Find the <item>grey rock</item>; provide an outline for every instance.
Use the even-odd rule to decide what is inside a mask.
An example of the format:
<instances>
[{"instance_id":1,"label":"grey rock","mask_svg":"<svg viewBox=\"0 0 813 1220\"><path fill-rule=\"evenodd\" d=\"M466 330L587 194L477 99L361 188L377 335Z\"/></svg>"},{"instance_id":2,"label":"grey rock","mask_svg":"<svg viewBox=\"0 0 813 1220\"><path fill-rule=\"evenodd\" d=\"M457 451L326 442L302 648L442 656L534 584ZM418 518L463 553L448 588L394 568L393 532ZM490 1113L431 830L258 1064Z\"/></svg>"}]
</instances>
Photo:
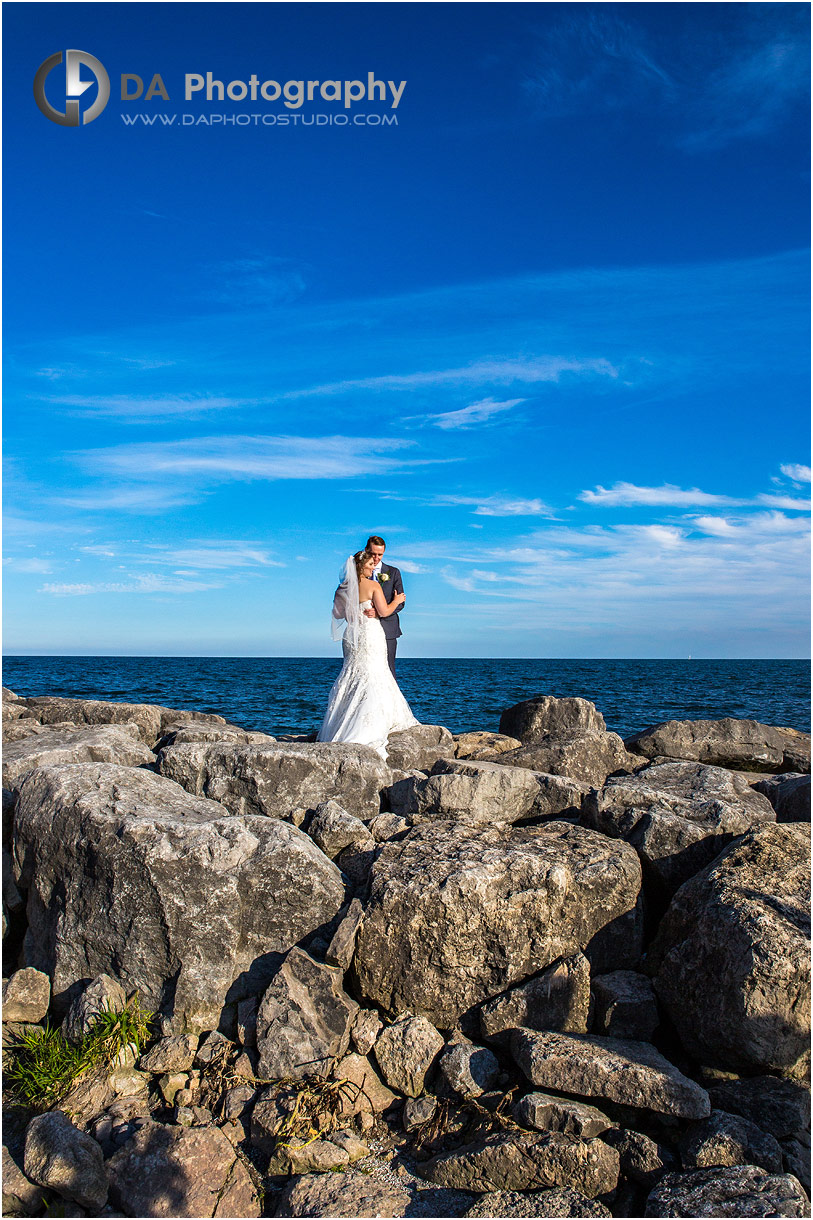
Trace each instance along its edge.
<instances>
[{"instance_id":1,"label":"grey rock","mask_svg":"<svg viewBox=\"0 0 813 1220\"><path fill-rule=\"evenodd\" d=\"M34 768L60 764L100 761L135 767L155 763L155 756L142 739L137 725L123 724L117 725L56 727L5 745L3 752L3 787L16 788L24 774Z\"/></svg>"},{"instance_id":2,"label":"grey rock","mask_svg":"<svg viewBox=\"0 0 813 1220\"><path fill-rule=\"evenodd\" d=\"M237 1031L240 1044L250 1048L256 1048L257 1030L257 1016L259 1005L259 997L251 996L239 1001L237 1008Z\"/></svg>"},{"instance_id":3,"label":"grey rock","mask_svg":"<svg viewBox=\"0 0 813 1220\"><path fill-rule=\"evenodd\" d=\"M709 1094L713 1108L746 1118L779 1140L797 1134L806 1128L810 1120L810 1090L797 1082L765 1075L745 1079L726 1081L708 1088Z\"/></svg>"},{"instance_id":4,"label":"grey rock","mask_svg":"<svg viewBox=\"0 0 813 1220\"><path fill-rule=\"evenodd\" d=\"M438 1103L436 1098L431 1095L425 1095L417 1098L409 1098L405 1101L402 1112L402 1124L405 1131L412 1132L431 1120L436 1115Z\"/></svg>"},{"instance_id":5,"label":"grey rock","mask_svg":"<svg viewBox=\"0 0 813 1220\"><path fill-rule=\"evenodd\" d=\"M212 744L190 744L167 747L158 753L159 772L197 796L206 796L219 802L235 814L258 814L288 820L298 811L316 808L328 800L335 800L347 813L362 819L371 817L380 812L380 792L391 783L391 772L377 753L367 746L335 743L279 743L266 745Z\"/></svg>"},{"instance_id":6,"label":"grey rock","mask_svg":"<svg viewBox=\"0 0 813 1220\"><path fill-rule=\"evenodd\" d=\"M631 770L633 765L621 739L617 734L601 731L579 731L560 736L550 736L499 756L500 763L506 766L529 768L535 771L568 778L584 785L601 785L611 773L621 770Z\"/></svg>"},{"instance_id":7,"label":"grey rock","mask_svg":"<svg viewBox=\"0 0 813 1220\"><path fill-rule=\"evenodd\" d=\"M537 1030L552 1029L568 1032L586 1032L590 1003L590 969L586 957L581 952L559 959L536 977L489 1001L479 1009L481 1035L499 1042L507 1042L512 1029L519 1026Z\"/></svg>"},{"instance_id":8,"label":"grey rock","mask_svg":"<svg viewBox=\"0 0 813 1220\"><path fill-rule=\"evenodd\" d=\"M718 1217L723 1216L778 1217L809 1217L810 1203L799 1182L789 1174L770 1175L756 1166L742 1165L729 1168L703 1169L685 1173L667 1173L649 1195L646 1205L645 1217Z\"/></svg>"},{"instance_id":9,"label":"grey rock","mask_svg":"<svg viewBox=\"0 0 813 1220\"><path fill-rule=\"evenodd\" d=\"M511 1051L515 1060L532 1084L584 1097L595 1097L658 1113L687 1118L703 1118L710 1113L708 1094L700 1086L685 1076L648 1043L626 1040L518 1029L512 1034Z\"/></svg>"},{"instance_id":10,"label":"grey rock","mask_svg":"<svg viewBox=\"0 0 813 1220\"><path fill-rule=\"evenodd\" d=\"M367 844L355 843L343 849L336 857L335 863L357 893L362 893L366 890L371 872L376 856L376 845L371 835Z\"/></svg>"},{"instance_id":11,"label":"grey rock","mask_svg":"<svg viewBox=\"0 0 813 1220\"><path fill-rule=\"evenodd\" d=\"M531 815L540 792L539 781L532 771L486 762L472 762L467 760L447 759L435 764L429 776L399 782L388 790L392 811L411 820L423 818L437 818L459 820L471 824L495 824L510 823Z\"/></svg>"},{"instance_id":12,"label":"grey rock","mask_svg":"<svg viewBox=\"0 0 813 1220\"><path fill-rule=\"evenodd\" d=\"M427 1020L420 1016L408 1016L383 1029L375 1045L375 1058L389 1087L407 1096L416 1097L423 1092L426 1075L433 1066L444 1044L443 1038Z\"/></svg>"},{"instance_id":13,"label":"grey rock","mask_svg":"<svg viewBox=\"0 0 813 1220\"><path fill-rule=\"evenodd\" d=\"M767 778L753 785L755 790L766 796L770 801L775 811L778 822L809 822L811 818L811 778L809 774L779 774Z\"/></svg>"},{"instance_id":14,"label":"grey rock","mask_svg":"<svg viewBox=\"0 0 813 1220\"><path fill-rule=\"evenodd\" d=\"M809 1198L811 1193L811 1153L809 1137L805 1144L796 1139L783 1140L781 1144L783 1155L783 1168L798 1179Z\"/></svg>"},{"instance_id":15,"label":"grey rock","mask_svg":"<svg viewBox=\"0 0 813 1220\"><path fill-rule=\"evenodd\" d=\"M347 1153L351 1164L358 1160L362 1159L369 1154L369 1145L350 1129L331 1132L330 1141Z\"/></svg>"},{"instance_id":16,"label":"grey rock","mask_svg":"<svg viewBox=\"0 0 813 1220\"><path fill-rule=\"evenodd\" d=\"M43 1188L28 1179L7 1145L3 1144L2 1149L2 1216L31 1216L41 1214L44 1207L44 1197Z\"/></svg>"},{"instance_id":17,"label":"grey rock","mask_svg":"<svg viewBox=\"0 0 813 1220\"><path fill-rule=\"evenodd\" d=\"M61 1110L54 1110L33 1118L26 1129L24 1161L25 1177L39 1185L51 1188L63 1197L94 1211L101 1209L107 1200L108 1188L102 1151L94 1139L76 1128Z\"/></svg>"},{"instance_id":18,"label":"grey rock","mask_svg":"<svg viewBox=\"0 0 813 1220\"><path fill-rule=\"evenodd\" d=\"M736 837L761 824L777 819L768 799L753 790L744 777L734 772L691 762L674 762L652 766L634 776L611 778L600 791L592 792L585 798L581 821L605 834L623 839L632 845L641 857L645 878L652 878L658 896L664 893L671 895L683 882L710 863Z\"/></svg>"},{"instance_id":19,"label":"grey rock","mask_svg":"<svg viewBox=\"0 0 813 1220\"><path fill-rule=\"evenodd\" d=\"M196 1065L205 1066L213 1063L222 1062L226 1059L233 1048L232 1041L219 1031L213 1030L206 1034L198 1047L194 1061Z\"/></svg>"},{"instance_id":20,"label":"grey rock","mask_svg":"<svg viewBox=\"0 0 813 1220\"><path fill-rule=\"evenodd\" d=\"M684 1168L689 1169L748 1164L757 1165L770 1173L782 1172L782 1151L777 1140L747 1119L718 1110L713 1110L708 1118L690 1127L680 1140L680 1152Z\"/></svg>"},{"instance_id":21,"label":"grey rock","mask_svg":"<svg viewBox=\"0 0 813 1220\"><path fill-rule=\"evenodd\" d=\"M193 1067L199 1041L198 1036L193 1034L186 1034L163 1038L140 1057L139 1066L142 1071L153 1073L167 1073L186 1072Z\"/></svg>"},{"instance_id":22,"label":"grey rock","mask_svg":"<svg viewBox=\"0 0 813 1220\"><path fill-rule=\"evenodd\" d=\"M603 717L592 703L582 698L558 698L548 695L541 695L517 704L503 712L500 719L500 733L516 737L525 744L537 742L549 736L564 736L573 732L605 732L606 725Z\"/></svg>"},{"instance_id":23,"label":"grey rock","mask_svg":"<svg viewBox=\"0 0 813 1220\"><path fill-rule=\"evenodd\" d=\"M76 1125L86 1129L96 1117L114 1103L117 1097L112 1081L112 1075L106 1067L98 1067L85 1072L62 1100L61 1107L64 1112L69 1115Z\"/></svg>"},{"instance_id":24,"label":"grey rock","mask_svg":"<svg viewBox=\"0 0 813 1220\"><path fill-rule=\"evenodd\" d=\"M587 1139L600 1135L615 1126L613 1121L599 1109L571 1098L560 1097L542 1092L532 1092L524 1096L514 1107L514 1115L520 1124L542 1131L557 1131Z\"/></svg>"},{"instance_id":25,"label":"grey rock","mask_svg":"<svg viewBox=\"0 0 813 1220\"><path fill-rule=\"evenodd\" d=\"M342 1114L349 1118L358 1114L381 1113L390 1109L397 1099L396 1095L386 1087L367 1058L355 1053L350 1053L337 1063L331 1075L333 1079L344 1082L345 1086L342 1095Z\"/></svg>"},{"instance_id":26,"label":"grey rock","mask_svg":"<svg viewBox=\"0 0 813 1220\"><path fill-rule=\"evenodd\" d=\"M349 1169L339 1175L307 1174L291 1178L286 1184L280 1197L275 1214L279 1217L400 1217L405 1215L411 1201L410 1193L402 1187L377 1180L359 1170Z\"/></svg>"},{"instance_id":27,"label":"grey rock","mask_svg":"<svg viewBox=\"0 0 813 1220\"><path fill-rule=\"evenodd\" d=\"M458 1041L447 1046L443 1051L438 1062L439 1069L451 1090L463 1097L477 1097L490 1089L495 1085L500 1074L500 1065L494 1054L486 1048L477 1046L467 1041Z\"/></svg>"},{"instance_id":28,"label":"grey rock","mask_svg":"<svg viewBox=\"0 0 813 1220\"><path fill-rule=\"evenodd\" d=\"M649 1041L659 1022L659 1017L655 995L651 980L647 976L631 971L616 971L593 977L592 987L594 1002L593 1029L596 1033L614 1037L645 1041Z\"/></svg>"},{"instance_id":29,"label":"grey rock","mask_svg":"<svg viewBox=\"0 0 813 1220\"><path fill-rule=\"evenodd\" d=\"M71 1002L61 1027L63 1035L70 1041L78 1042L88 1033L98 1016L106 1012L120 1012L125 1008L127 1000L125 992L118 980L106 974L101 974L90 982Z\"/></svg>"},{"instance_id":30,"label":"grey rock","mask_svg":"<svg viewBox=\"0 0 813 1220\"><path fill-rule=\"evenodd\" d=\"M292 1144L285 1148L282 1154L288 1161L289 1165L288 1173L301 1174L315 1172L323 1173L342 1168L350 1163L350 1157L347 1150L326 1139L318 1139L301 1145Z\"/></svg>"},{"instance_id":31,"label":"grey rock","mask_svg":"<svg viewBox=\"0 0 813 1220\"><path fill-rule=\"evenodd\" d=\"M587 1141L557 1132L533 1134L500 1134L485 1136L451 1152L434 1157L419 1168L420 1176L438 1185L479 1192L507 1190L532 1190L560 1186L571 1186L591 1198L615 1189L619 1174L619 1155L599 1139Z\"/></svg>"},{"instance_id":32,"label":"grey rock","mask_svg":"<svg viewBox=\"0 0 813 1220\"><path fill-rule=\"evenodd\" d=\"M193 743L211 743L228 741L245 744L273 744L276 739L268 734L243 729L236 725L225 723L214 725L195 721L183 722L165 725L162 734L156 742L153 748L157 750L173 745Z\"/></svg>"},{"instance_id":33,"label":"grey rock","mask_svg":"<svg viewBox=\"0 0 813 1220\"><path fill-rule=\"evenodd\" d=\"M503 734L484 731L473 731L454 735L455 747L455 757L476 760L487 757L493 758L503 752L519 748L522 743L518 738L508 736Z\"/></svg>"},{"instance_id":34,"label":"grey rock","mask_svg":"<svg viewBox=\"0 0 813 1220\"><path fill-rule=\"evenodd\" d=\"M387 761L390 768L405 770L413 769L429 770L439 758L453 758L455 754L455 742L450 731L441 725L422 725L390 734L387 743Z\"/></svg>"},{"instance_id":35,"label":"grey rock","mask_svg":"<svg viewBox=\"0 0 813 1220\"><path fill-rule=\"evenodd\" d=\"M212 725L226 725L224 718L218 715L191 710L171 709L160 705L120 703L96 700L43 696L26 699L26 706L44 724L60 723L67 721L78 724L117 724L131 722L139 725L144 740L152 746L164 731L171 725L190 722Z\"/></svg>"},{"instance_id":36,"label":"grey rock","mask_svg":"<svg viewBox=\"0 0 813 1220\"><path fill-rule=\"evenodd\" d=\"M653 1189L664 1173L676 1167L676 1158L667 1146L638 1131L621 1128L610 1128L602 1134L602 1139L619 1152L621 1172L625 1177L649 1190Z\"/></svg>"},{"instance_id":37,"label":"grey rock","mask_svg":"<svg viewBox=\"0 0 813 1220\"><path fill-rule=\"evenodd\" d=\"M259 1054L258 1075L267 1079L299 1078L313 1074L327 1075L334 1061L342 1057L348 1049L352 1024L359 1005L342 991L342 971L317 962L301 949L295 947L287 955L264 993L257 1015L257 1047Z\"/></svg>"},{"instance_id":38,"label":"grey rock","mask_svg":"<svg viewBox=\"0 0 813 1220\"><path fill-rule=\"evenodd\" d=\"M363 1056L367 1055L373 1048L383 1025L376 1011L371 1009L360 1009L355 1018L351 1030L351 1039L356 1050Z\"/></svg>"},{"instance_id":39,"label":"grey rock","mask_svg":"<svg viewBox=\"0 0 813 1220\"><path fill-rule=\"evenodd\" d=\"M2 1017L4 1023L19 1022L38 1023L47 1015L51 994L51 984L48 974L33 968L24 968L14 972L2 985Z\"/></svg>"},{"instance_id":40,"label":"grey rock","mask_svg":"<svg viewBox=\"0 0 813 1220\"><path fill-rule=\"evenodd\" d=\"M259 988L242 978L268 953L284 952L339 911L346 890L337 869L302 832L273 818L231 816L217 803L191 796L171 781L146 771L101 763L65 765L34 770L21 783L15 822L15 860L28 895L25 949L27 963L51 975L55 1001L78 981L114 971L127 991L138 990L145 1007L170 1013L179 1030L216 1028L226 997L235 1001Z\"/></svg>"},{"instance_id":41,"label":"grey rock","mask_svg":"<svg viewBox=\"0 0 813 1220\"><path fill-rule=\"evenodd\" d=\"M409 828L409 823L407 819L391 812L385 812L376 816L368 823L368 827L376 842L377 843L385 842L405 833Z\"/></svg>"},{"instance_id":42,"label":"grey rock","mask_svg":"<svg viewBox=\"0 0 813 1220\"><path fill-rule=\"evenodd\" d=\"M467 1217L608 1217L612 1215L609 1209L597 1200L588 1198L579 1192L566 1187L559 1187L546 1190L530 1192L512 1191L499 1191L483 1194L463 1213Z\"/></svg>"},{"instance_id":43,"label":"grey rock","mask_svg":"<svg viewBox=\"0 0 813 1220\"><path fill-rule=\"evenodd\" d=\"M727 1069L790 1074L808 1049L810 1016L809 893L810 860L809 831L801 824L769 825L748 834L727 849L711 866L684 884L673 898L648 955L658 996L671 1017L688 1052L700 1062Z\"/></svg>"},{"instance_id":44,"label":"grey rock","mask_svg":"<svg viewBox=\"0 0 813 1220\"><path fill-rule=\"evenodd\" d=\"M561 821L533 827L463 827L457 822L437 821L414 827L403 840L382 845L373 867L365 918L358 936L354 966L361 996L394 1013L410 1010L426 1016L436 1027L454 1028L463 1014L586 945L601 927L635 907L641 883L639 858L628 845Z\"/></svg>"},{"instance_id":45,"label":"grey rock","mask_svg":"<svg viewBox=\"0 0 813 1220\"><path fill-rule=\"evenodd\" d=\"M307 832L320 849L332 860L347 847L356 844L369 848L375 843L365 824L356 817L348 813L333 799L319 805L307 826Z\"/></svg>"},{"instance_id":46,"label":"grey rock","mask_svg":"<svg viewBox=\"0 0 813 1220\"><path fill-rule=\"evenodd\" d=\"M724 718L719 720L669 721L644 730L625 740L626 749L650 758L660 757L692 760L716 766L751 772L810 771L810 735L793 729L767 726L751 720Z\"/></svg>"},{"instance_id":47,"label":"grey rock","mask_svg":"<svg viewBox=\"0 0 813 1220\"><path fill-rule=\"evenodd\" d=\"M256 1217L260 1215L260 1205L249 1174L226 1135L216 1126L167 1126L156 1123L149 1123L139 1129L107 1163L111 1194L126 1215L146 1217L157 1216L201 1217Z\"/></svg>"}]
</instances>

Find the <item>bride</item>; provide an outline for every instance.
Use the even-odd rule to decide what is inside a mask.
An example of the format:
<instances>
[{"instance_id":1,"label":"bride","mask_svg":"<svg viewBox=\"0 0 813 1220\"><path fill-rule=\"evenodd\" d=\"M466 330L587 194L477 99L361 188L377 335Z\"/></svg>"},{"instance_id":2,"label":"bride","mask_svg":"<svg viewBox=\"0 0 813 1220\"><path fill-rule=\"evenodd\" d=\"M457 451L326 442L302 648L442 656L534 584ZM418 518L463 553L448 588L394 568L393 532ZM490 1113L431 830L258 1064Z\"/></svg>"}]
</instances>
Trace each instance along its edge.
<instances>
[{"instance_id":1,"label":"bride","mask_svg":"<svg viewBox=\"0 0 813 1220\"><path fill-rule=\"evenodd\" d=\"M371 746L386 759L388 734L418 724L401 692L389 667L386 640L380 621L398 610L405 600L404 593L397 593L389 605L380 586L371 576L377 560L372 553L362 550L347 559L344 574L334 597L332 633L334 639L343 638L344 664L329 694L327 710L317 736L319 742L350 742ZM375 617L364 614L369 609L375 610Z\"/></svg>"}]
</instances>

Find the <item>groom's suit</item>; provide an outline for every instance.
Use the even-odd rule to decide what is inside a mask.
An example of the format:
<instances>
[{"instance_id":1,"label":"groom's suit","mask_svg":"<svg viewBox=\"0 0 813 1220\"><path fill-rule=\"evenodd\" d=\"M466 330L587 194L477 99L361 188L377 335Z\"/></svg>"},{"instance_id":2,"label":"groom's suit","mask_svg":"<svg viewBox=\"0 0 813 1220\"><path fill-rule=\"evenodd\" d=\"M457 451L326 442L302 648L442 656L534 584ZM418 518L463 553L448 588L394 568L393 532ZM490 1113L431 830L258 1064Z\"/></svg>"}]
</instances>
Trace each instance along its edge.
<instances>
[{"instance_id":1,"label":"groom's suit","mask_svg":"<svg viewBox=\"0 0 813 1220\"><path fill-rule=\"evenodd\" d=\"M401 574L398 568L382 563L380 572L376 576L386 600L389 605L397 593L404 593ZM399 619L400 611L380 620L387 642L388 660L390 669L395 677L395 658L398 638L402 635Z\"/></svg>"}]
</instances>

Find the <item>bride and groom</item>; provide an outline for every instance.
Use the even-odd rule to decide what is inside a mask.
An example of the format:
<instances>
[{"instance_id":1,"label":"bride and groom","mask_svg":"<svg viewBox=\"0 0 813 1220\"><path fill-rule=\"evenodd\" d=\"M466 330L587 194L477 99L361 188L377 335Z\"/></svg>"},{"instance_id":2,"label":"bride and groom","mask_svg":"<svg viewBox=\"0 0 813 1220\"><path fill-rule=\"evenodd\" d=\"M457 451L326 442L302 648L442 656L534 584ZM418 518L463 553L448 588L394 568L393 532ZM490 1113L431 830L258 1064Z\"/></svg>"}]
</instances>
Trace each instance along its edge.
<instances>
[{"instance_id":1,"label":"bride and groom","mask_svg":"<svg viewBox=\"0 0 813 1220\"><path fill-rule=\"evenodd\" d=\"M397 641L401 634L398 614L406 601L399 569L382 563L386 543L380 536L372 535L362 550L347 559L341 580L334 597L331 627L334 640L342 639L344 659L343 667L330 692L327 709L317 737L317 741L358 743L370 746L386 759L388 734L418 725L394 678Z\"/></svg>"}]
</instances>

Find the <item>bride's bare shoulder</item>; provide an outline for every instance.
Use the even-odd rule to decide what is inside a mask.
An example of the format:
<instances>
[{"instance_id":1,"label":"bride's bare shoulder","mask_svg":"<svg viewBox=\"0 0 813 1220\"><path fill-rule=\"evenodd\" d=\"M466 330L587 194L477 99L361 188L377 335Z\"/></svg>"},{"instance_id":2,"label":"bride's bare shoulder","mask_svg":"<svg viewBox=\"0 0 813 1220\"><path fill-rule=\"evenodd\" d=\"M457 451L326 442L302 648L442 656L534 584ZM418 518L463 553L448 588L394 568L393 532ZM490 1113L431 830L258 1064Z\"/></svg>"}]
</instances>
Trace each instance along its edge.
<instances>
[{"instance_id":1,"label":"bride's bare shoulder","mask_svg":"<svg viewBox=\"0 0 813 1220\"><path fill-rule=\"evenodd\" d=\"M359 594L361 600L370 600L376 582L365 577L361 577L359 580Z\"/></svg>"}]
</instances>

